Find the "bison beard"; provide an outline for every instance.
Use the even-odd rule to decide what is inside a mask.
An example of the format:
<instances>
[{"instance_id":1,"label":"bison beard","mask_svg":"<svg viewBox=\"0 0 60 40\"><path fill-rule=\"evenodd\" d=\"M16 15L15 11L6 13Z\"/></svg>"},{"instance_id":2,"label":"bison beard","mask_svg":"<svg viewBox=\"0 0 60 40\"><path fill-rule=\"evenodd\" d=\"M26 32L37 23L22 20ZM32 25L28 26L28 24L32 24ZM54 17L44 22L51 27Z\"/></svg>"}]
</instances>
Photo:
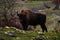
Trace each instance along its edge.
<instances>
[{"instance_id":1,"label":"bison beard","mask_svg":"<svg viewBox=\"0 0 60 40\"><path fill-rule=\"evenodd\" d=\"M28 26L28 25L32 25L35 27L33 28L37 28L35 26L37 25L41 25L42 31L42 32L46 31L47 33L47 29L45 24L46 22L46 15L38 13L30 13L26 14L20 13L22 14L17 14L17 15L19 18L23 26L23 30L27 30Z\"/></svg>"}]
</instances>

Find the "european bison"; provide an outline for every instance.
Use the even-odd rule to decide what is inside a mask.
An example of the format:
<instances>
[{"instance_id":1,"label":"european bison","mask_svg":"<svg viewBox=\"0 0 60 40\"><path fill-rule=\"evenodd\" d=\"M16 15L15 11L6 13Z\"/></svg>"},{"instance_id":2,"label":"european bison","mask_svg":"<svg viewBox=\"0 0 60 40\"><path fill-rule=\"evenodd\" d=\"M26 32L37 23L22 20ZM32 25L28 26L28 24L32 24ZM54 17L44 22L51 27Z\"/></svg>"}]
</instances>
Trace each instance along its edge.
<instances>
[{"instance_id":1,"label":"european bison","mask_svg":"<svg viewBox=\"0 0 60 40\"><path fill-rule=\"evenodd\" d=\"M27 30L28 26L28 25L32 25L35 27L33 28L37 28L35 26L37 25L41 25L42 30L43 32L46 31L47 33L47 29L45 24L46 22L46 15L38 13L34 13L29 10L22 10L20 14L17 14L17 15L19 18L23 26L23 29L26 30Z\"/></svg>"}]
</instances>

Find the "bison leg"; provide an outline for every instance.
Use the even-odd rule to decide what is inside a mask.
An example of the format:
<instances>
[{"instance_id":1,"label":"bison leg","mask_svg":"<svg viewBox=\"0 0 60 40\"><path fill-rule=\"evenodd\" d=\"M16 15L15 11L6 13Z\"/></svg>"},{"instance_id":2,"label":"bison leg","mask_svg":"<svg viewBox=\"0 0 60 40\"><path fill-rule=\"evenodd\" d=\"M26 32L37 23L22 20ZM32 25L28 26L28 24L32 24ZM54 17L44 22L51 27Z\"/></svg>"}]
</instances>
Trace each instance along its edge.
<instances>
[{"instance_id":1,"label":"bison leg","mask_svg":"<svg viewBox=\"0 0 60 40\"><path fill-rule=\"evenodd\" d=\"M45 24L41 24L42 32L46 31L47 33L47 29Z\"/></svg>"},{"instance_id":2,"label":"bison leg","mask_svg":"<svg viewBox=\"0 0 60 40\"><path fill-rule=\"evenodd\" d=\"M28 26L29 25L23 24L23 30L27 30Z\"/></svg>"},{"instance_id":3,"label":"bison leg","mask_svg":"<svg viewBox=\"0 0 60 40\"><path fill-rule=\"evenodd\" d=\"M36 25L32 25L31 24L32 28L36 29Z\"/></svg>"}]
</instances>

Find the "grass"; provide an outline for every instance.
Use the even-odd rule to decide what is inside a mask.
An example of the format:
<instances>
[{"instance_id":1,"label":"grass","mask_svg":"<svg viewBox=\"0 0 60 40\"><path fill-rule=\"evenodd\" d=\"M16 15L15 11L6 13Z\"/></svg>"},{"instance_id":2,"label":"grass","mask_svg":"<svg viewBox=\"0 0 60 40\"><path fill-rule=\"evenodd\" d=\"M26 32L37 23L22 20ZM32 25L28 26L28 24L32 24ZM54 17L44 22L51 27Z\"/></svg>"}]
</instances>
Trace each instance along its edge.
<instances>
[{"instance_id":1,"label":"grass","mask_svg":"<svg viewBox=\"0 0 60 40\"><path fill-rule=\"evenodd\" d=\"M13 28L6 28L8 29L4 28L0 28L0 37L5 39L6 40L32 40L36 38L42 38L44 40L60 40L60 33L58 33L50 31L46 33L43 34L45 35L38 34L37 32L31 31L26 31L26 34L24 34L18 31ZM16 36L17 37L10 37L8 34L7 36L4 32L7 31L14 31L14 32Z\"/></svg>"},{"instance_id":2,"label":"grass","mask_svg":"<svg viewBox=\"0 0 60 40\"><path fill-rule=\"evenodd\" d=\"M23 7L20 6L19 5L20 9L24 9L22 8L25 7L29 9L33 8L39 5L41 5L45 3L49 2L51 1L34 1L30 2L28 0ZM17 11L19 9L18 7Z\"/></svg>"}]
</instances>

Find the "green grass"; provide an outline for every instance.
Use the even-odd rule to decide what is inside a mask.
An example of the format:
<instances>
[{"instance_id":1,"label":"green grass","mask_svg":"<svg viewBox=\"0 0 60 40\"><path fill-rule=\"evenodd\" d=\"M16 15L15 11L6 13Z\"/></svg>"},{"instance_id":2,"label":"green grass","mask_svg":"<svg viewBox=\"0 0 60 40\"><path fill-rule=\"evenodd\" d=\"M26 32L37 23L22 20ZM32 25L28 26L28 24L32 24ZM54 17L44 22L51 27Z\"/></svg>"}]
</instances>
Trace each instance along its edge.
<instances>
[{"instance_id":1,"label":"green grass","mask_svg":"<svg viewBox=\"0 0 60 40\"><path fill-rule=\"evenodd\" d=\"M26 34L22 34L22 33L12 28L7 28L9 29L3 28L1 29L0 30L0 37L4 38L6 40L30 40L34 38L32 37L38 38L38 37L43 39L44 40L52 40L57 39L55 40L60 40L60 33L55 33L50 31L46 33L43 34L45 35L40 35L36 32L32 31L26 31ZM14 31L14 32L16 36L17 37L11 37L3 33L6 31Z\"/></svg>"}]
</instances>

